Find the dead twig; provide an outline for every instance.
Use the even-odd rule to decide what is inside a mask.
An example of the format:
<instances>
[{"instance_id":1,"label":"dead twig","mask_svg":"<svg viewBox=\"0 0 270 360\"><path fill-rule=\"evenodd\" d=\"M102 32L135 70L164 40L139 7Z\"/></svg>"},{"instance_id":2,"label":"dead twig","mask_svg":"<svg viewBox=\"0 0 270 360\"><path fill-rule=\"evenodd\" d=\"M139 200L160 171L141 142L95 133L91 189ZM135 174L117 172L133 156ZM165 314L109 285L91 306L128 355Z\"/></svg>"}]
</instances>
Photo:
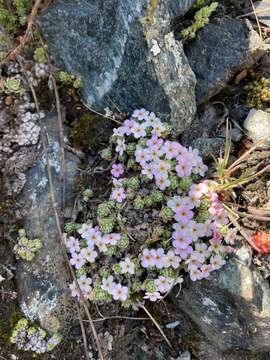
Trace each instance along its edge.
<instances>
[{"instance_id":1,"label":"dead twig","mask_svg":"<svg viewBox=\"0 0 270 360\"><path fill-rule=\"evenodd\" d=\"M81 319L80 309L78 304L76 301L76 306L77 314L79 321L81 329L82 337L83 337L84 347L86 358L86 360L90 360L89 356L87 340L86 335L85 329L82 318Z\"/></svg>"}]
</instances>

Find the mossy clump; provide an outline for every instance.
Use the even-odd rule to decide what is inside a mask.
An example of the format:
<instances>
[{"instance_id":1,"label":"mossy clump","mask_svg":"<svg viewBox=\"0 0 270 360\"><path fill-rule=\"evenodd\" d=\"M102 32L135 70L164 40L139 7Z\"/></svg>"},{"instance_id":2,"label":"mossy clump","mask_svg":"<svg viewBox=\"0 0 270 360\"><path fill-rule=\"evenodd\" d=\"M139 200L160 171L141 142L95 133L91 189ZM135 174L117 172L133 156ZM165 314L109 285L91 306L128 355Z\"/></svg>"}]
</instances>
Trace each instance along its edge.
<instances>
[{"instance_id":1,"label":"mossy clump","mask_svg":"<svg viewBox=\"0 0 270 360\"><path fill-rule=\"evenodd\" d=\"M196 37L197 32L205 26L209 24L209 19L213 12L215 12L218 6L218 2L212 2L209 6L205 6L197 11L194 16L194 22L190 26L185 29L181 31L181 36L186 39L192 39Z\"/></svg>"},{"instance_id":2,"label":"mossy clump","mask_svg":"<svg viewBox=\"0 0 270 360\"><path fill-rule=\"evenodd\" d=\"M56 75L58 81L62 84L66 86L71 86L76 89L77 89L81 88L82 84L82 80L81 80L80 76L75 76L77 75L70 74L64 71L58 71Z\"/></svg>"},{"instance_id":3,"label":"mossy clump","mask_svg":"<svg viewBox=\"0 0 270 360\"><path fill-rule=\"evenodd\" d=\"M72 129L71 130L70 137L74 145L84 150L89 150L91 143L96 136L96 125L99 120L100 122L100 116L93 114L83 114L79 119L74 125Z\"/></svg>"},{"instance_id":4,"label":"mossy clump","mask_svg":"<svg viewBox=\"0 0 270 360\"><path fill-rule=\"evenodd\" d=\"M27 18L31 10L32 4L32 0L11 0L9 3L9 7L7 7L7 3L3 0L0 0L0 23L3 27L7 33L12 34L16 31L17 27L24 26L27 22Z\"/></svg>"},{"instance_id":5,"label":"mossy clump","mask_svg":"<svg viewBox=\"0 0 270 360\"><path fill-rule=\"evenodd\" d=\"M261 109L265 104L266 103L270 101L270 80L266 78L263 76L259 76L252 73L251 76L252 76L252 80L244 87L244 89L246 93L246 103L248 107L252 108Z\"/></svg>"},{"instance_id":6,"label":"mossy clump","mask_svg":"<svg viewBox=\"0 0 270 360\"><path fill-rule=\"evenodd\" d=\"M46 61L46 50L47 46L43 46L45 47L40 47L36 49L35 49L33 57L35 61L42 64L46 63L47 59Z\"/></svg>"},{"instance_id":7,"label":"mossy clump","mask_svg":"<svg viewBox=\"0 0 270 360\"><path fill-rule=\"evenodd\" d=\"M42 244L41 240L37 239L33 239L33 240L29 239L26 237L26 233L24 229L20 229L19 232L18 243L14 246L14 251L18 256L24 260L28 261L32 261L36 254L41 248Z\"/></svg>"}]
</instances>

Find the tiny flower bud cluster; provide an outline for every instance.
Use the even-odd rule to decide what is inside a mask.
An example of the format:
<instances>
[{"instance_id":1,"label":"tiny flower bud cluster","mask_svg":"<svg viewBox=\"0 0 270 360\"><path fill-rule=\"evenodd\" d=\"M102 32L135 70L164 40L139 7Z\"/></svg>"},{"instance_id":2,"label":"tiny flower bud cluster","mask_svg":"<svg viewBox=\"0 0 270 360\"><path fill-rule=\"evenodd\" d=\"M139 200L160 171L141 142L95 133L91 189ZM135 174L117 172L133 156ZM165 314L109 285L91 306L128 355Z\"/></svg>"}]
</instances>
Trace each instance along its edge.
<instances>
[{"instance_id":1,"label":"tiny flower bud cluster","mask_svg":"<svg viewBox=\"0 0 270 360\"><path fill-rule=\"evenodd\" d=\"M73 295L79 299L81 293L92 301L103 302L115 300L121 302L123 306L128 306L138 300L147 299L151 301L157 301L167 294L175 284L183 282L179 273L180 269L186 270L192 281L205 279L214 271L222 267L225 263L226 254L230 252L236 236L236 230L229 227L226 212L214 188L214 183L208 180L200 180L206 173L207 169L196 149L186 148L176 141L168 139L171 131L169 124L162 122L154 113L150 113L144 109L138 109L119 127L113 130L110 145L101 154L103 159L107 161L115 159L110 171L112 188L109 199L98 205L96 216L93 220L97 225L84 223L68 237L66 244L71 257L70 262L77 272L77 281L70 286ZM148 229L141 241L141 229ZM130 234L132 227L138 230Z\"/></svg>"},{"instance_id":2,"label":"tiny flower bud cluster","mask_svg":"<svg viewBox=\"0 0 270 360\"><path fill-rule=\"evenodd\" d=\"M52 337L48 337L46 332L42 329L38 327L32 326L27 319L23 318L17 324L13 330L12 334L10 339L11 343L16 344L19 350L27 351L31 351L38 354L42 354L48 352L53 351L56 346L60 343L61 337L57 334L53 335Z\"/></svg>"},{"instance_id":3,"label":"tiny flower bud cluster","mask_svg":"<svg viewBox=\"0 0 270 360\"><path fill-rule=\"evenodd\" d=\"M33 239L33 240L29 239L26 237L26 233L24 229L20 229L19 232L18 243L14 246L14 251L18 256L24 260L29 261L33 260L33 259L38 251L39 250L41 249L42 245L42 244L41 240L37 239Z\"/></svg>"}]
</instances>

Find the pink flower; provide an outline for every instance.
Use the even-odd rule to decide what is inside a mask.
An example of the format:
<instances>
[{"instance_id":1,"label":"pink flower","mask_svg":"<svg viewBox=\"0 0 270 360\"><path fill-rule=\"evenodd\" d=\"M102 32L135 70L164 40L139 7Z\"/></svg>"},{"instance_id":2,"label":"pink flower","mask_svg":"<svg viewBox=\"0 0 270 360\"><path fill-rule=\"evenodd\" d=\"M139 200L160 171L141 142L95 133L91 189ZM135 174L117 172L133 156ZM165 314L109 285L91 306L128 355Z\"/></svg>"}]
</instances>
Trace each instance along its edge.
<instances>
[{"instance_id":1,"label":"pink flower","mask_svg":"<svg viewBox=\"0 0 270 360\"><path fill-rule=\"evenodd\" d=\"M189 191L188 196L189 196L189 200L191 207L191 208L198 207L199 207L200 203L199 197L198 199L196 195L194 192Z\"/></svg>"},{"instance_id":2,"label":"pink flower","mask_svg":"<svg viewBox=\"0 0 270 360\"><path fill-rule=\"evenodd\" d=\"M124 126L123 126L125 130L125 134L127 135L131 135L131 134L133 130L133 128L136 123L134 120L133 120L128 119L124 121Z\"/></svg>"},{"instance_id":3,"label":"pink flower","mask_svg":"<svg viewBox=\"0 0 270 360\"><path fill-rule=\"evenodd\" d=\"M192 247L190 246L189 246L184 249L180 248L175 249L175 254L179 255L183 261L184 260L187 259L187 258L193 251Z\"/></svg>"},{"instance_id":4,"label":"pink flower","mask_svg":"<svg viewBox=\"0 0 270 360\"><path fill-rule=\"evenodd\" d=\"M204 235L204 225L200 223L198 223L194 221L190 221L188 225L188 229L189 233L190 236L193 241L197 241L199 237L203 237Z\"/></svg>"},{"instance_id":5,"label":"pink flower","mask_svg":"<svg viewBox=\"0 0 270 360\"><path fill-rule=\"evenodd\" d=\"M83 237L86 241L87 240L88 247L94 247L95 244L101 239L101 235L99 231L94 228L91 228L87 231L89 232L84 232L82 235L82 239Z\"/></svg>"},{"instance_id":6,"label":"pink flower","mask_svg":"<svg viewBox=\"0 0 270 360\"><path fill-rule=\"evenodd\" d=\"M138 146L137 147L135 152L135 156L136 162L137 162L142 166L143 166L147 163L146 162L150 160L150 157L147 149L144 149Z\"/></svg>"},{"instance_id":7,"label":"pink flower","mask_svg":"<svg viewBox=\"0 0 270 360\"><path fill-rule=\"evenodd\" d=\"M225 237L225 242L230 245L234 245L235 240L236 238L237 232L237 228L230 228L228 231L227 235Z\"/></svg>"},{"instance_id":8,"label":"pink flower","mask_svg":"<svg viewBox=\"0 0 270 360\"><path fill-rule=\"evenodd\" d=\"M187 234L188 234L189 228L189 224L181 223L174 223L173 225L173 229L176 231L182 232L183 231Z\"/></svg>"},{"instance_id":9,"label":"pink flower","mask_svg":"<svg viewBox=\"0 0 270 360\"><path fill-rule=\"evenodd\" d=\"M113 190L111 195L112 199L118 202L118 203L122 203L125 198L126 198L126 194L125 193L124 188L120 188Z\"/></svg>"},{"instance_id":10,"label":"pink flower","mask_svg":"<svg viewBox=\"0 0 270 360\"><path fill-rule=\"evenodd\" d=\"M119 126L121 127L115 128L113 130L113 135L119 137L123 137L125 134L125 128L123 126Z\"/></svg>"},{"instance_id":11,"label":"pink flower","mask_svg":"<svg viewBox=\"0 0 270 360\"><path fill-rule=\"evenodd\" d=\"M152 180L153 179L154 171L154 167L153 163L149 163L151 164L145 164L143 165L142 174L146 175L148 178Z\"/></svg>"},{"instance_id":12,"label":"pink flower","mask_svg":"<svg viewBox=\"0 0 270 360\"><path fill-rule=\"evenodd\" d=\"M205 264L203 265L202 265L200 269L201 273L201 278L207 278L210 274L213 269L212 270L212 265L208 264L207 265Z\"/></svg>"},{"instance_id":13,"label":"pink flower","mask_svg":"<svg viewBox=\"0 0 270 360\"><path fill-rule=\"evenodd\" d=\"M201 266L201 264L196 255L195 256L193 252L192 252L189 257L185 262L186 265L188 265L188 269L189 271L194 268L197 268L200 264Z\"/></svg>"},{"instance_id":14,"label":"pink flower","mask_svg":"<svg viewBox=\"0 0 270 360\"><path fill-rule=\"evenodd\" d=\"M101 288L106 291L110 294L112 295L114 287L116 284L113 280L113 276L109 276L108 278L104 278L102 279L102 283Z\"/></svg>"},{"instance_id":15,"label":"pink flower","mask_svg":"<svg viewBox=\"0 0 270 360\"><path fill-rule=\"evenodd\" d=\"M137 139L143 137L147 136L146 135L145 128L144 130L143 126L137 123L135 123L135 125L133 127L132 132L135 138Z\"/></svg>"},{"instance_id":16,"label":"pink flower","mask_svg":"<svg viewBox=\"0 0 270 360\"><path fill-rule=\"evenodd\" d=\"M157 291L153 292L146 292L144 298L144 299L148 299L152 302L158 301L157 300L162 298L161 294Z\"/></svg>"},{"instance_id":17,"label":"pink flower","mask_svg":"<svg viewBox=\"0 0 270 360\"><path fill-rule=\"evenodd\" d=\"M114 300L120 300L122 302L126 301L128 296L128 287L124 286L120 285L122 284L118 284L114 286L112 290L112 295Z\"/></svg>"},{"instance_id":18,"label":"pink flower","mask_svg":"<svg viewBox=\"0 0 270 360\"><path fill-rule=\"evenodd\" d=\"M210 262L212 266L213 271L214 270L218 270L219 269L226 263L224 259L219 255L215 255L210 258Z\"/></svg>"},{"instance_id":19,"label":"pink flower","mask_svg":"<svg viewBox=\"0 0 270 360\"><path fill-rule=\"evenodd\" d=\"M69 285L69 287L71 291L71 295L72 297L76 297L79 298L80 296L79 291L75 282L74 280L73 283Z\"/></svg>"},{"instance_id":20,"label":"pink flower","mask_svg":"<svg viewBox=\"0 0 270 360\"><path fill-rule=\"evenodd\" d=\"M189 236L184 232L174 232L173 235L173 239L174 239L172 243L175 248L178 249L184 249L188 247L192 242L192 240L190 236Z\"/></svg>"},{"instance_id":21,"label":"pink flower","mask_svg":"<svg viewBox=\"0 0 270 360\"><path fill-rule=\"evenodd\" d=\"M204 262L207 257L209 257L210 253L206 244L204 243L196 243L195 246L195 251L196 249L195 253L197 253L201 260L201 262Z\"/></svg>"},{"instance_id":22,"label":"pink flower","mask_svg":"<svg viewBox=\"0 0 270 360\"><path fill-rule=\"evenodd\" d=\"M174 196L174 197L168 200L167 202L167 206L171 208L174 212L176 212L180 209L181 209L182 206L185 205L184 200L185 199L179 196Z\"/></svg>"},{"instance_id":23,"label":"pink flower","mask_svg":"<svg viewBox=\"0 0 270 360\"><path fill-rule=\"evenodd\" d=\"M159 276L154 282L156 286L158 291L162 293L167 293L172 287L174 282L173 278L161 276Z\"/></svg>"},{"instance_id":24,"label":"pink flower","mask_svg":"<svg viewBox=\"0 0 270 360\"><path fill-rule=\"evenodd\" d=\"M166 141L164 144L162 149L165 155L166 159L170 160L177 157L180 153L182 146L177 142L170 141Z\"/></svg>"},{"instance_id":25,"label":"pink flower","mask_svg":"<svg viewBox=\"0 0 270 360\"><path fill-rule=\"evenodd\" d=\"M125 258L124 261L120 261L119 263L120 269L121 267L121 272L122 274L126 274L127 273L132 275L135 274L135 267L134 263L129 259L131 258Z\"/></svg>"},{"instance_id":26,"label":"pink flower","mask_svg":"<svg viewBox=\"0 0 270 360\"><path fill-rule=\"evenodd\" d=\"M142 108L140 109L138 109L133 112L132 116L133 118L137 118L139 120L147 120L149 115L149 111L145 110L147 109Z\"/></svg>"},{"instance_id":27,"label":"pink flower","mask_svg":"<svg viewBox=\"0 0 270 360\"><path fill-rule=\"evenodd\" d=\"M163 154L161 150L159 149L155 149L157 148L150 147L149 149L148 147L148 151L150 159L150 160L155 161L159 160L159 159L162 155Z\"/></svg>"},{"instance_id":28,"label":"pink flower","mask_svg":"<svg viewBox=\"0 0 270 360\"><path fill-rule=\"evenodd\" d=\"M117 178L121 176L124 172L123 166L120 164L113 164L112 166L111 173L113 176Z\"/></svg>"},{"instance_id":29,"label":"pink flower","mask_svg":"<svg viewBox=\"0 0 270 360\"><path fill-rule=\"evenodd\" d=\"M162 133L164 130L165 129L163 123L162 125L161 121L156 121L154 125L153 124L152 134L158 136L159 138L162 134Z\"/></svg>"},{"instance_id":30,"label":"pink flower","mask_svg":"<svg viewBox=\"0 0 270 360\"><path fill-rule=\"evenodd\" d=\"M104 237L100 237L100 239L96 242L96 246L97 246L100 252L106 253L108 249L106 244L104 240Z\"/></svg>"},{"instance_id":31,"label":"pink flower","mask_svg":"<svg viewBox=\"0 0 270 360\"><path fill-rule=\"evenodd\" d=\"M168 172L170 169L170 164L167 162L163 160L159 160L154 163L155 171L156 176L161 176L168 177Z\"/></svg>"},{"instance_id":32,"label":"pink flower","mask_svg":"<svg viewBox=\"0 0 270 360\"><path fill-rule=\"evenodd\" d=\"M179 208L175 214L175 220L182 223L187 223L192 219L194 215L192 211L186 206L183 206Z\"/></svg>"},{"instance_id":33,"label":"pink flower","mask_svg":"<svg viewBox=\"0 0 270 360\"><path fill-rule=\"evenodd\" d=\"M85 263L85 260L83 254L77 254L73 253L72 256L72 258L70 260L71 265L75 266L76 269L80 269Z\"/></svg>"},{"instance_id":34,"label":"pink flower","mask_svg":"<svg viewBox=\"0 0 270 360\"><path fill-rule=\"evenodd\" d=\"M194 174L198 174L203 177L207 171L208 169L208 167L201 162L203 161L198 161L196 165L193 167L192 171Z\"/></svg>"},{"instance_id":35,"label":"pink flower","mask_svg":"<svg viewBox=\"0 0 270 360\"><path fill-rule=\"evenodd\" d=\"M96 258L98 255L96 251L91 247L86 247L88 248L84 248L81 252L82 257L87 261L91 263L94 263Z\"/></svg>"},{"instance_id":36,"label":"pink flower","mask_svg":"<svg viewBox=\"0 0 270 360\"><path fill-rule=\"evenodd\" d=\"M126 149L125 141L121 139L118 139L117 141L117 145L115 150L120 154L118 155L123 155L123 154Z\"/></svg>"},{"instance_id":37,"label":"pink flower","mask_svg":"<svg viewBox=\"0 0 270 360\"><path fill-rule=\"evenodd\" d=\"M164 259L164 266L165 268L172 267L175 269L179 268L180 263L181 261L181 259L178 255L177 257L173 251L168 251L168 252L165 258Z\"/></svg>"},{"instance_id":38,"label":"pink flower","mask_svg":"<svg viewBox=\"0 0 270 360\"><path fill-rule=\"evenodd\" d=\"M189 195L194 194L198 200L199 199L205 194L209 191L208 185L206 183L202 182L203 183L195 184L191 185L189 193Z\"/></svg>"},{"instance_id":39,"label":"pink flower","mask_svg":"<svg viewBox=\"0 0 270 360\"><path fill-rule=\"evenodd\" d=\"M155 177L155 181L157 186L160 190L164 190L168 187L170 186L170 182L168 178L166 176L162 175L158 175Z\"/></svg>"},{"instance_id":40,"label":"pink flower","mask_svg":"<svg viewBox=\"0 0 270 360\"><path fill-rule=\"evenodd\" d=\"M154 259L154 265L159 269L165 268L164 267L164 257L165 257L164 253L164 249L163 248L159 248L156 250L152 250L153 255Z\"/></svg>"},{"instance_id":41,"label":"pink flower","mask_svg":"<svg viewBox=\"0 0 270 360\"><path fill-rule=\"evenodd\" d=\"M70 236L67 241L66 244L67 248L68 248L70 253L72 253L79 252L80 250L79 240L74 238L75 237Z\"/></svg>"},{"instance_id":42,"label":"pink flower","mask_svg":"<svg viewBox=\"0 0 270 360\"><path fill-rule=\"evenodd\" d=\"M194 266L191 270L190 268L190 277L192 281L200 280L202 275L199 269L195 267Z\"/></svg>"},{"instance_id":43,"label":"pink flower","mask_svg":"<svg viewBox=\"0 0 270 360\"><path fill-rule=\"evenodd\" d=\"M156 123L160 123L160 119L152 112L146 117L148 118L144 120L146 120L145 123L147 127L154 127Z\"/></svg>"},{"instance_id":44,"label":"pink flower","mask_svg":"<svg viewBox=\"0 0 270 360\"><path fill-rule=\"evenodd\" d=\"M141 256L141 263L142 267L146 268L151 267L155 265L155 252L152 251L154 250L144 249Z\"/></svg>"},{"instance_id":45,"label":"pink flower","mask_svg":"<svg viewBox=\"0 0 270 360\"><path fill-rule=\"evenodd\" d=\"M105 244L116 245L119 240L120 240L121 236L120 234L116 233L110 233L112 234L107 234L103 236L103 239Z\"/></svg>"},{"instance_id":46,"label":"pink flower","mask_svg":"<svg viewBox=\"0 0 270 360\"><path fill-rule=\"evenodd\" d=\"M159 150L163 143L163 139L160 138L155 135L154 135L149 139L148 139L146 143L148 147L156 150Z\"/></svg>"},{"instance_id":47,"label":"pink flower","mask_svg":"<svg viewBox=\"0 0 270 360\"><path fill-rule=\"evenodd\" d=\"M180 155L180 156L177 157L178 163L178 165L176 165L176 171L179 177L183 177L187 176L187 177L191 175L192 166L191 165L189 161L184 157Z\"/></svg>"},{"instance_id":48,"label":"pink flower","mask_svg":"<svg viewBox=\"0 0 270 360\"><path fill-rule=\"evenodd\" d=\"M82 292L87 293L91 291L92 289L90 285L92 284L92 280L91 278L87 278L87 276L86 275L82 275L78 280L78 283L82 291Z\"/></svg>"}]
</instances>

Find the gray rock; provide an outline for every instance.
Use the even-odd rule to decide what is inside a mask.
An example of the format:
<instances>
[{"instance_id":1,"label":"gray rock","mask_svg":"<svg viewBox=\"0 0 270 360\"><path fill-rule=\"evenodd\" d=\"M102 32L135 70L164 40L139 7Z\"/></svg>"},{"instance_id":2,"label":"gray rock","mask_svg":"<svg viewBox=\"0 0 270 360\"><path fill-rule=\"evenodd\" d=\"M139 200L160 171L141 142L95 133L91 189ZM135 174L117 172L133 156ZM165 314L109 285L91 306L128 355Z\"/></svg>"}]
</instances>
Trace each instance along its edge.
<instances>
[{"instance_id":1,"label":"gray rock","mask_svg":"<svg viewBox=\"0 0 270 360\"><path fill-rule=\"evenodd\" d=\"M201 103L210 98L221 90L235 74L245 68L251 67L266 51L268 47L263 42L258 35L247 22L235 19L224 18L214 23L213 22L201 30L194 41L189 43L185 50L191 66L196 76L197 80L196 94L198 103Z\"/></svg>"},{"instance_id":2,"label":"gray rock","mask_svg":"<svg viewBox=\"0 0 270 360\"><path fill-rule=\"evenodd\" d=\"M222 153L224 152L225 144L225 139L223 138L204 138L203 137L196 139L192 144L193 148L195 148L199 150L200 155L204 160L208 160L213 159L213 155L215 157L219 157L221 152Z\"/></svg>"},{"instance_id":3,"label":"gray rock","mask_svg":"<svg viewBox=\"0 0 270 360\"><path fill-rule=\"evenodd\" d=\"M38 238L43 241L43 246L31 262L19 261L16 276L19 304L25 316L32 320L38 320L41 326L51 332L62 331L72 318L74 306L70 296L68 286L70 282L66 265L64 261L64 256L59 241L49 189L46 162L44 152L40 143L37 150L38 156L36 165L26 172L26 183L18 201L25 207L24 227L29 238ZM60 153L58 124L56 115L52 114L44 119L48 135L48 150L53 179L54 191L59 214L63 220L61 211L62 201L62 183L60 177ZM65 209L73 206L75 180L78 169L79 161L74 154L66 152L66 174Z\"/></svg>"},{"instance_id":4,"label":"gray rock","mask_svg":"<svg viewBox=\"0 0 270 360\"><path fill-rule=\"evenodd\" d=\"M49 45L52 56L57 65L69 72L79 74L83 80L83 96L88 105L97 111L103 111L107 107L114 109L114 105L122 111L130 111L138 107L144 107L157 113L164 118L172 122L175 132L179 133L189 126L196 112L195 93L195 77L188 63L181 43L176 41L170 30L171 25L177 17L184 14L196 0L170 0L166 1L126 0L87 1L83 0L58 0L53 4L40 16L39 21L42 31Z\"/></svg>"},{"instance_id":5,"label":"gray rock","mask_svg":"<svg viewBox=\"0 0 270 360\"><path fill-rule=\"evenodd\" d=\"M265 112L261 110L251 109L248 115L248 116L244 122L244 127L248 132L248 136L250 137L254 144L260 144L260 147L265 148L266 148L270 147L270 113Z\"/></svg>"},{"instance_id":6,"label":"gray rock","mask_svg":"<svg viewBox=\"0 0 270 360\"><path fill-rule=\"evenodd\" d=\"M270 290L268 281L264 279L257 269L250 265L251 261L247 264L248 249L244 248L236 256L231 258L223 268L211 276L208 280L192 283L189 288L182 290L182 296L174 300L177 304L179 311L183 311L190 317L210 343L221 353L240 350L261 352L270 350Z\"/></svg>"}]
</instances>

